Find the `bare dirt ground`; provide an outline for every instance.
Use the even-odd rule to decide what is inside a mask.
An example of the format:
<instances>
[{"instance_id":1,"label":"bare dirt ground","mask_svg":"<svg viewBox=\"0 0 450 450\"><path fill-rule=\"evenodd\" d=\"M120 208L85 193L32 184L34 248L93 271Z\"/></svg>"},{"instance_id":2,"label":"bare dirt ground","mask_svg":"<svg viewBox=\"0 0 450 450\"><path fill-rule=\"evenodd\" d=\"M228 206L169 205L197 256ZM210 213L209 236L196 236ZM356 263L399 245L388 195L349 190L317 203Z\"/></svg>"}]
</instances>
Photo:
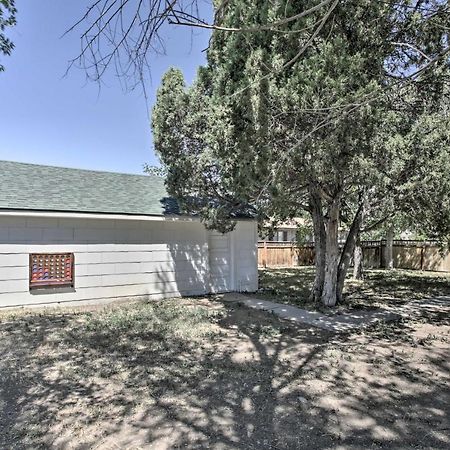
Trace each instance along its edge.
<instances>
[{"instance_id":1,"label":"bare dirt ground","mask_svg":"<svg viewBox=\"0 0 450 450\"><path fill-rule=\"evenodd\" d=\"M47 310L0 314L0 449L175 449L356 449L379 448L401 449L424 448L429 449L450 448L450 327L448 311L439 311L414 322L385 325L357 334L338 335L291 325L264 313L209 299L179 299L146 304L140 303L87 310Z\"/></svg>"}]
</instances>

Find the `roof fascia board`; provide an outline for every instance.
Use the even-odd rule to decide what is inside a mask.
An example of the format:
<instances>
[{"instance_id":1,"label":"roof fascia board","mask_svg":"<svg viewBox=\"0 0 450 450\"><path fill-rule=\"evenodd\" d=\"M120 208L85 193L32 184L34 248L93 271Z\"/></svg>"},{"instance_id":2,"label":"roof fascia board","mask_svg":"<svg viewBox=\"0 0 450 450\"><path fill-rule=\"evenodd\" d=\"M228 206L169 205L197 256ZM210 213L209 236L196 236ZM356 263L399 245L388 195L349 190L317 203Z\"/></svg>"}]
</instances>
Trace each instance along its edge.
<instances>
[{"instance_id":1,"label":"roof fascia board","mask_svg":"<svg viewBox=\"0 0 450 450\"><path fill-rule=\"evenodd\" d=\"M157 215L141 215L125 214L103 213L87 213L48 211L18 210L10 210L0 209L0 217L26 217L49 218L89 219L104 220L120 220L143 221L152 221L165 222L169 221L178 222L199 222L202 220L198 217L183 215L167 215L163 216ZM236 221L248 221L253 222L257 219L251 218L237 218Z\"/></svg>"},{"instance_id":2,"label":"roof fascia board","mask_svg":"<svg viewBox=\"0 0 450 450\"><path fill-rule=\"evenodd\" d=\"M197 217L187 216L181 216L169 215L165 216L153 215L155 216L147 215L117 214L111 213L88 213L44 211L20 210L0 210L0 217L26 217L49 218L66 218L81 219L112 220L157 221L182 221L197 222L201 220Z\"/></svg>"}]
</instances>

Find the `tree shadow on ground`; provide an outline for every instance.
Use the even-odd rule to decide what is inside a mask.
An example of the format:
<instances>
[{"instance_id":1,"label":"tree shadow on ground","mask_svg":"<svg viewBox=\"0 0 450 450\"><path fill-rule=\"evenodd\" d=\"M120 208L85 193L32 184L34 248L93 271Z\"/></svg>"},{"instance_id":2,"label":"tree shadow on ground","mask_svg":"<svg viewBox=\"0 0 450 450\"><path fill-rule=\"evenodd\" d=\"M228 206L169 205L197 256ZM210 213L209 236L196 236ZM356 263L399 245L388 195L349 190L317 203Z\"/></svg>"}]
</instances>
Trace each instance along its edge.
<instances>
[{"instance_id":1,"label":"tree shadow on ground","mask_svg":"<svg viewBox=\"0 0 450 450\"><path fill-rule=\"evenodd\" d=\"M423 344L403 338L416 332L412 325L405 324L401 332L376 329L366 333L339 336L317 330L290 326L267 314L238 306L203 300L180 300L146 304L114 308L110 311L87 313L32 314L0 325L0 422L4 430L0 434L0 448L202 448L225 449L280 449L369 448L448 448L450 438L446 422L450 401L448 390L450 353L448 342L432 339Z\"/></svg>"},{"instance_id":2,"label":"tree shadow on ground","mask_svg":"<svg viewBox=\"0 0 450 450\"><path fill-rule=\"evenodd\" d=\"M409 270L366 270L364 281L357 281L347 280L344 291L344 299L340 308L368 308L388 306L403 304L411 300L442 296L450 296L450 274L441 272L424 272ZM255 296L310 309L317 309L318 305L310 302L309 297L314 278L314 267L301 267L297 268L275 269L259 269L259 290Z\"/></svg>"},{"instance_id":3,"label":"tree shadow on ground","mask_svg":"<svg viewBox=\"0 0 450 450\"><path fill-rule=\"evenodd\" d=\"M401 304L411 300L450 295L450 274L441 272L425 272L409 270L369 270L363 283L347 283L346 294L346 299L354 303L360 302L366 305L376 304L381 305L384 303L389 304Z\"/></svg>"},{"instance_id":4,"label":"tree shadow on ground","mask_svg":"<svg viewBox=\"0 0 450 450\"><path fill-rule=\"evenodd\" d=\"M312 307L316 306L309 301L310 294L314 279L314 267L305 267L286 269L259 269L259 290L255 295L261 298L266 298L301 307Z\"/></svg>"}]
</instances>

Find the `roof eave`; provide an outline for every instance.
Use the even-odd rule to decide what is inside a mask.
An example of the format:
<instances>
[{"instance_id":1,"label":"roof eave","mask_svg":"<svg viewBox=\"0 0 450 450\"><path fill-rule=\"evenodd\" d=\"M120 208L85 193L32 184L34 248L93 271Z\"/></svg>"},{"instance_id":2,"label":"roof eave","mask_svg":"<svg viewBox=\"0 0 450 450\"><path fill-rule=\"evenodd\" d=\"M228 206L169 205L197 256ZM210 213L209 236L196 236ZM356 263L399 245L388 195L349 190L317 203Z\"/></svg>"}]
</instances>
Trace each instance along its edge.
<instances>
[{"instance_id":1,"label":"roof eave","mask_svg":"<svg viewBox=\"0 0 450 450\"><path fill-rule=\"evenodd\" d=\"M69 211L53 211L41 210L19 209L10 208L6 209L0 209L0 217L15 217L13 216L26 217L55 218L94 219L101 220L130 220L153 221L199 221L201 220L197 217L186 215L166 214L168 215L148 214L116 213L108 212L91 212Z\"/></svg>"},{"instance_id":2,"label":"roof eave","mask_svg":"<svg viewBox=\"0 0 450 450\"><path fill-rule=\"evenodd\" d=\"M50 218L62 218L108 220L163 221L173 221L196 222L200 222L201 220L199 216L176 214L164 214L166 215L150 214L145 215L141 214L121 213L97 212L63 211L52 211L40 210L4 208L0 208L0 217L27 217ZM255 221L255 218L238 217L233 219L239 221Z\"/></svg>"}]
</instances>

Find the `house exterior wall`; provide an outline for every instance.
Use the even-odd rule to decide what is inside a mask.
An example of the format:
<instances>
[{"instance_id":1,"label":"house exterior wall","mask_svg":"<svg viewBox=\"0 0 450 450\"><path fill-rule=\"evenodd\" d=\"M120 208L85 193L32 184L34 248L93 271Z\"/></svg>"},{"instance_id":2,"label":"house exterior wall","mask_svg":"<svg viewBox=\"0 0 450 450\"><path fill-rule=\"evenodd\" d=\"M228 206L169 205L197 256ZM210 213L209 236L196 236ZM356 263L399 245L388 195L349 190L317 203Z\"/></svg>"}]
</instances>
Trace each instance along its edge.
<instances>
[{"instance_id":1,"label":"house exterior wall","mask_svg":"<svg viewBox=\"0 0 450 450\"><path fill-rule=\"evenodd\" d=\"M255 292L258 288L258 254L257 243L258 239L257 226L255 222L247 221L238 222L235 230L231 235L232 245L231 247L233 251L232 257L233 277L233 284L234 290L241 292Z\"/></svg>"},{"instance_id":2,"label":"house exterior wall","mask_svg":"<svg viewBox=\"0 0 450 450\"><path fill-rule=\"evenodd\" d=\"M259 240L263 241L276 242L295 242L297 237L295 228L278 228L273 231L273 235L269 237L268 233L263 233L259 236Z\"/></svg>"},{"instance_id":3,"label":"house exterior wall","mask_svg":"<svg viewBox=\"0 0 450 450\"><path fill-rule=\"evenodd\" d=\"M249 221L239 222L235 231L222 238L228 243L228 249L224 255L217 252L211 241L219 240L213 232L207 231L199 221L169 220L156 221L108 219L45 218L18 216L0 217L0 307L65 302L96 301L128 297L163 298L184 295L195 295L241 289L254 291L257 287L257 266L256 223ZM29 290L29 253L55 253L73 252L75 256L75 288L62 288ZM225 284L221 278L226 271L230 274ZM210 266L216 257L218 264L211 272Z\"/></svg>"},{"instance_id":4,"label":"house exterior wall","mask_svg":"<svg viewBox=\"0 0 450 450\"><path fill-rule=\"evenodd\" d=\"M210 290L212 293L228 291L232 290L233 283L232 256L232 246L231 233L223 234L213 231L209 231L208 236L209 262L210 278Z\"/></svg>"}]
</instances>

